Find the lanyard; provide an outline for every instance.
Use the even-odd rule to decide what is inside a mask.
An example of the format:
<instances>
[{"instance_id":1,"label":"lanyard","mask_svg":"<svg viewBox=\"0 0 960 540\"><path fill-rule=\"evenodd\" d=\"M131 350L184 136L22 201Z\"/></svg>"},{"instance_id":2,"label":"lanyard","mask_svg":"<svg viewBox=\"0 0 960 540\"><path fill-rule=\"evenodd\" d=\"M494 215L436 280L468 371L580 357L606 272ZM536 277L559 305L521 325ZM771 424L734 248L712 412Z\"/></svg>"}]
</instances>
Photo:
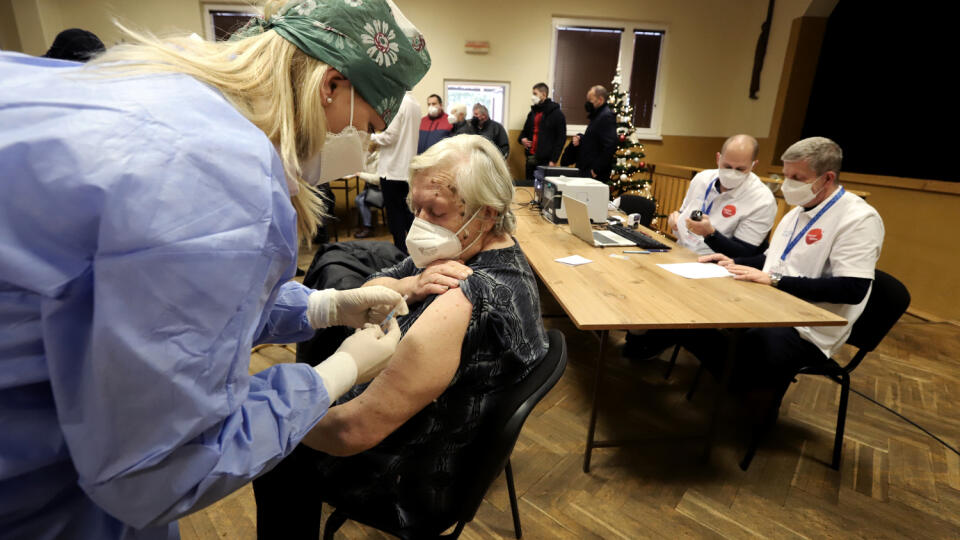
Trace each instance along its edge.
<instances>
[{"instance_id":1,"label":"lanyard","mask_svg":"<svg viewBox=\"0 0 960 540\"><path fill-rule=\"evenodd\" d=\"M701 213L709 215L714 203L719 195L719 194L711 201L708 207L706 203L709 195L711 191L714 187L717 181L719 181L719 177L713 181L709 183L705 192L703 202L701 206Z\"/></svg>"},{"instance_id":2,"label":"lanyard","mask_svg":"<svg viewBox=\"0 0 960 540\"><path fill-rule=\"evenodd\" d=\"M831 199L804 227L797 236L793 236L781 255L779 260L784 261L788 255L799 241L819 218L837 202L846 190L842 187ZM794 230L795 233L802 212L800 212L795 223Z\"/></svg>"}]
</instances>

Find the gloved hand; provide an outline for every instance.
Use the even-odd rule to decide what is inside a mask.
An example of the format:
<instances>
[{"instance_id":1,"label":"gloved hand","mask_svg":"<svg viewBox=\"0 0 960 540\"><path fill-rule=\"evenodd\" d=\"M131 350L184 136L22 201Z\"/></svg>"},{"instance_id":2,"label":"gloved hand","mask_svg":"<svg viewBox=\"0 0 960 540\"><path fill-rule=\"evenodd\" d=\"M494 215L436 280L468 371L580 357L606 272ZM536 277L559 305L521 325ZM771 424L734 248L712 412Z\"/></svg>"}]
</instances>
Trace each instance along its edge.
<instances>
[{"instance_id":1,"label":"gloved hand","mask_svg":"<svg viewBox=\"0 0 960 540\"><path fill-rule=\"evenodd\" d=\"M396 318L392 318L387 325L387 331L385 335L378 325L367 325L364 329L359 329L351 336L344 340L338 349L336 353L345 353L352 357L357 367L357 384L370 381L384 368L396 349L401 337L401 332Z\"/></svg>"},{"instance_id":2,"label":"gloved hand","mask_svg":"<svg viewBox=\"0 0 960 540\"><path fill-rule=\"evenodd\" d=\"M313 368L321 378L329 396L331 403L356 384L370 381L383 369L394 352L402 335L395 318L388 323L388 331L385 335L378 325L368 325L363 329L359 329L344 341L334 354Z\"/></svg>"},{"instance_id":3,"label":"gloved hand","mask_svg":"<svg viewBox=\"0 0 960 540\"><path fill-rule=\"evenodd\" d=\"M407 306L400 294L386 287L380 286L372 286L340 291L329 289L312 292L308 298L307 316L310 323L314 328L324 328L330 326L344 325L359 328L368 323L381 323L388 313L396 307L395 315L400 316L410 313Z\"/></svg>"}]
</instances>

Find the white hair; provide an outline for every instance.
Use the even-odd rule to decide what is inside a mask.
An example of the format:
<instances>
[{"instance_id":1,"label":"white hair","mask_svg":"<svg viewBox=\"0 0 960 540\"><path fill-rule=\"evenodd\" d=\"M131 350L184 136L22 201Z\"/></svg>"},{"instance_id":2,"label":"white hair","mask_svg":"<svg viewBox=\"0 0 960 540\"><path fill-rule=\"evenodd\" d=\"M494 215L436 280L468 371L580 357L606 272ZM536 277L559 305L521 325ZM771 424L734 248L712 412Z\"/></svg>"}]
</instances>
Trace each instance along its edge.
<instances>
[{"instance_id":1,"label":"white hair","mask_svg":"<svg viewBox=\"0 0 960 540\"><path fill-rule=\"evenodd\" d=\"M445 168L453 174L458 194L465 203L467 214L471 214L478 209L484 207L492 207L497 213L496 222L491 232L495 234L512 234L516 228L516 218L511 208L514 192L513 182L501 152L487 139L478 135L458 135L440 141L421 154L413 158L410 165L410 179L427 169Z\"/></svg>"},{"instance_id":2,"label":"white hair","mask_svg":"<svg viewBox=\"0 0 960 540\"><path fill-rule=\"evenodd\" d=\"M832 171L839 175L843 157L841 148L833 141L824 137L810 137L794 143L782 154L781 160L795 162L805 161L818 176L822 175L828 171Z\"/></svg>"},{"instance_id":3,"label":"white hair","mask_svg":"<svg viewBox=\"0 0 960 540\"><path fill-rule=\"evenodd\" d=\"M467 109L466 104L458 103L449 108L449 113L453 115L463 114L466 115Z\"/></svg>"}]
</instances>

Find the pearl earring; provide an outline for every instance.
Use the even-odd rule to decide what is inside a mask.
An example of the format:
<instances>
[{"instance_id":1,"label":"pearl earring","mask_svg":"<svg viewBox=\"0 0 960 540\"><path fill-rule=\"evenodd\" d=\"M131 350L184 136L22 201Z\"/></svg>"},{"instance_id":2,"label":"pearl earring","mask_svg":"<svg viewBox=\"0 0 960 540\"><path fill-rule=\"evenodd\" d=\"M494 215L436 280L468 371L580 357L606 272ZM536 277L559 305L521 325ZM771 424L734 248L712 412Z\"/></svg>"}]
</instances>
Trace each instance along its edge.
<instances>
[{"instance_id":1,"label":"pearl earring","mask_svg":"<svg viewBox=\"0 0 960 540\"><path fill-rule=\"evenodd\" d=\"M333 102L333 99L330 97L326 98L326 100L328 104Z\"/></svg>"}]
</instances>

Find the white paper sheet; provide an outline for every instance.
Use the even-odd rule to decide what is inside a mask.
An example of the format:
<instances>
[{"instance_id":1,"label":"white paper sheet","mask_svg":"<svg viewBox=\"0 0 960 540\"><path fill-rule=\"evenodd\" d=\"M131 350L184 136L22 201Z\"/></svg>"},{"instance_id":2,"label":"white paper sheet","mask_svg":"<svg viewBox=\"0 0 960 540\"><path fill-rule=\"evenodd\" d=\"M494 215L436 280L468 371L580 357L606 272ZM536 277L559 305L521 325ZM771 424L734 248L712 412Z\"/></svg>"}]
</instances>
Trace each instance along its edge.
<instances>
[{"instance_id":1,"label":"white paper sheet","mask_svg":"<svg viewBox=\"0 0 960 540\"><path fill-rule=\"evenodd\" d=\"M659 264L656 265L668 271L686 278L695 279L726 277L733 276L726 269L719 265L712 263L706 263L693 262L689 263Z\"/></svg>"},{"instance_id":2,"label":"white paper sheet","mask_svg":"<svg viewBox=\"0 0 960 540\"><path fill-rule=\"evenodd\" d=\"M590 263L593 261L578 255L571 255L571 256L560 258L555 259L554 261L574 266Z\"/></svg>"}]
</instances>

